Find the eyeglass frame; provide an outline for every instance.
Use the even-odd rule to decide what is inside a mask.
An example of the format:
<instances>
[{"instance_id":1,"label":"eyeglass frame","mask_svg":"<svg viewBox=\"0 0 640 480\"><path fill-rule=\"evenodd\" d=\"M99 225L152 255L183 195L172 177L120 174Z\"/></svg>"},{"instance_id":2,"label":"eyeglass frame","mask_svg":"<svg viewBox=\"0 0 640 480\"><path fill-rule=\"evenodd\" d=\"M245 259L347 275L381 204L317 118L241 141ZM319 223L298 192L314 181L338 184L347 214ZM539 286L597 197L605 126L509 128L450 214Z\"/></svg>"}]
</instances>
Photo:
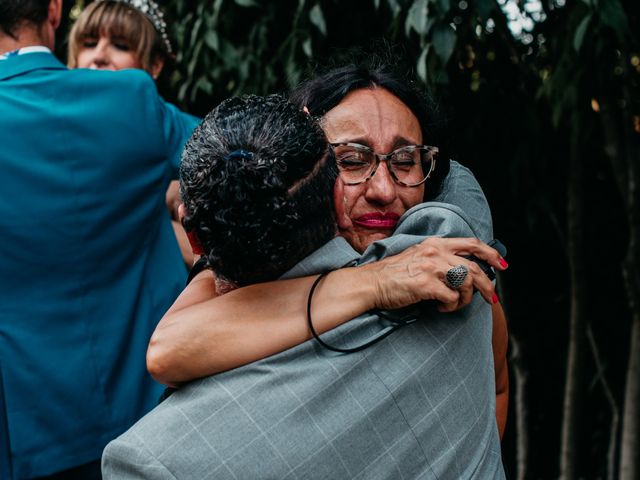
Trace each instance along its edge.
<instances>
[{"instance_id":1,"label":"eyeglass frame","mask_svg":"<svg viewBox=\"0 0 640 480\"><path fill-rule=\"evenodd\" d=\"M387 154L381 154L376 152L370 147L357 143L349 142L328 143L336 157L336 164L339 170L338 158L335 154L335 147L346 146L356 147L363 150L368 151L374 155L377 161L375 166L369 175L362 180L355 182L346 182L343 180L344 184L349 186L358 185L366 182L374 176L381 162L384 161L387 165L387 169L391 175L395 183L399 185L412 188L417 187L423 184L430 178L434 171L436 166L436 157L439 152L438 147L427 145L406 145L398 148ZM396 175L389 163L394 154L399 151L408 148L421 149L425 149L432 154L431 163L431 168L424 178L420 182L413 184L408 184L400 180Z\"/></svg>"}]
</instances>

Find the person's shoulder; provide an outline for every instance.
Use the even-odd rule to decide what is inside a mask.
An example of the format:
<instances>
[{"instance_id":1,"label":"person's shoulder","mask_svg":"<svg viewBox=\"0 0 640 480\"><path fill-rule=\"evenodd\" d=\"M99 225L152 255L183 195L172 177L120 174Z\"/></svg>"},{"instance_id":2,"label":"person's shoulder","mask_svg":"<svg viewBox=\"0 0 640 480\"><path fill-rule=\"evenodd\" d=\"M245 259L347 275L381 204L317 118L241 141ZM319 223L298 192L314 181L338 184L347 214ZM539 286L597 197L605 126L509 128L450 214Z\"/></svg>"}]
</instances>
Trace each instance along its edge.
<instances>
[{"instance_id":1,"label":"person's shoulder","mask_svg":"<svg viewBox=\"0 0 640 480\"><path fill-rule=\"evenodd\" d=\"M467 167L454 160L450 160L450 169L448 177L449 180L455 180L466 179L475 183L477 182L474 175L471 170Z\"/></svg>"},{"instance_id":2,"label":"person's shoulder","mask_svg":"<svg viewBox=\"0 0 640 480\"><path fill-rule=\"evenodd\" d=\"M132 69L116 71L100 71L85 69L70 70L66 90L75 106L78 102L92 105L91 112L95 115L115 116L119 118L126 117L145 123L151 128L158 128L164 103L157 91L155 83L149 74L141 70Z\"/></svg>"},{"instance_id":3,"label":"person's shoulder","mask_svg":"<svg viewBox=\"0 0 640 480\"><path fill-rule=\"evenodd\" d=\"M147 72L139 69L129 69L114 71L83 69L73 69L69 71L69 79L87 88L93 87L100 89L105 93L118 92L118 94L126 94L130 92L137 92L141 91L157 93L155 82Z\"/></svg>"},{"instance_id":4,"label":"person's shoulder","mask_svg":"<svg viewBox=\"0 0 640 480\"><path fill-rule=\"evenodd\" d=\"M77 85L79 91L84 92L88 92L92 91L97 92L106 97L112 97L121 99L120 102L124 102L126 98L138 99L149 96L154 97L159 97L155 83L149 74L143 70L131 69L114 71L108 70L92 70L84 68L69 70L69 75L67 78L73 84Z\"/></svg>"}]
</instances>

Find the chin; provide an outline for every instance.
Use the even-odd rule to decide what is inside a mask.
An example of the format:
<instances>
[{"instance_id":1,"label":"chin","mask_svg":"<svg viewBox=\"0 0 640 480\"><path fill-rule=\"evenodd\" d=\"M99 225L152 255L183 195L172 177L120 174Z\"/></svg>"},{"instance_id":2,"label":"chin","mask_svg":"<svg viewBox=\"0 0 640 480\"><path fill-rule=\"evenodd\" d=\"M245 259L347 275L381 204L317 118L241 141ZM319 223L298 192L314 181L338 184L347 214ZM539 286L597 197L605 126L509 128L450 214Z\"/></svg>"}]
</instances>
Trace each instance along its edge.
<instances>
[{"instance_id":1,"label":"chin","mask_svg":"<svg viewBox=\"0 0 640 480\"><path fill-rule=\"evenodd\" d=\"M386 231L382 231L370 234L365 237L361 237L357 239L359 245L353 247L361 253L363 253L370 245L376 241L381 240L387 238L391 235L391 230Z\"/></svg>"}]
</instances>

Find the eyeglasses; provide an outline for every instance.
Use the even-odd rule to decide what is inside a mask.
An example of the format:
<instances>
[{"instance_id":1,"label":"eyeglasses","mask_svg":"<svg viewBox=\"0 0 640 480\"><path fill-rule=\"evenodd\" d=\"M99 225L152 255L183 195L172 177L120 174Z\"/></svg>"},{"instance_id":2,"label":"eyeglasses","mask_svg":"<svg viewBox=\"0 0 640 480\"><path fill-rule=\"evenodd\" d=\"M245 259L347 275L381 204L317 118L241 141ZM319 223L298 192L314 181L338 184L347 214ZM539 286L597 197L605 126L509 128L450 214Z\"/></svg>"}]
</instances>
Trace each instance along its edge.
<instances>
[{"instance_id":1,"label":"eyeglasses","mask_svg":"<svg viewBox=\"0 0 640 480\"><path fill-rule=\"evenodd\" d=\"M427 180L435 169L436 159L438 151L437 147L422 145L412 145L399 148L388 154L378 154L369 147L355 143L332 143L331 146L334 152L341 179L347 185L356 185L368 181L376 172L380 162L384 161L394 181L400 185L410 187L419 186Z\"/></svg>"}]
</instances>

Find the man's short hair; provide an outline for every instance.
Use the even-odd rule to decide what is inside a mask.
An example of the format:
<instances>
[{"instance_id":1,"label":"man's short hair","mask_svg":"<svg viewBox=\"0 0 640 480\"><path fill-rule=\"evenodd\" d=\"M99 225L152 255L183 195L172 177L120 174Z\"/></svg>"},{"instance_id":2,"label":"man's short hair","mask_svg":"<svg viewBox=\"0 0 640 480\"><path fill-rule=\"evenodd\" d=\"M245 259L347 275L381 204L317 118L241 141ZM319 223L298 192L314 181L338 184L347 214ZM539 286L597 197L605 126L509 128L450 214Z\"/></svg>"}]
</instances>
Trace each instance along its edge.
<instances>
[{"instance_id":1,"label":"man's short hair","mask_svg":"<svg viewBox=\"0 0 640 480\"><path fill-rule=\"evenodd\" d=\"M17 30L27 23L39 26L47 19L48 13L49 0L2 0L0 3L0 30L5 34L15 38Z\"/></svg>"},{"instance_id":2,"label":"man's short hair","mask_svg":"<svg viewBox=\"0 0 640 480\"><path fill-rule=\"evenodd\" d=\"M336 226L332 192L337 176L334 156L317 121L294 106L280 95L262 97L251 95L226 100L208 114L185 146L180 171L181 194L186 208L185 229L196 233L211 266L217 275L240 286L277 278L298 262L335 236Z\"/></svg>"}]
</instances>

